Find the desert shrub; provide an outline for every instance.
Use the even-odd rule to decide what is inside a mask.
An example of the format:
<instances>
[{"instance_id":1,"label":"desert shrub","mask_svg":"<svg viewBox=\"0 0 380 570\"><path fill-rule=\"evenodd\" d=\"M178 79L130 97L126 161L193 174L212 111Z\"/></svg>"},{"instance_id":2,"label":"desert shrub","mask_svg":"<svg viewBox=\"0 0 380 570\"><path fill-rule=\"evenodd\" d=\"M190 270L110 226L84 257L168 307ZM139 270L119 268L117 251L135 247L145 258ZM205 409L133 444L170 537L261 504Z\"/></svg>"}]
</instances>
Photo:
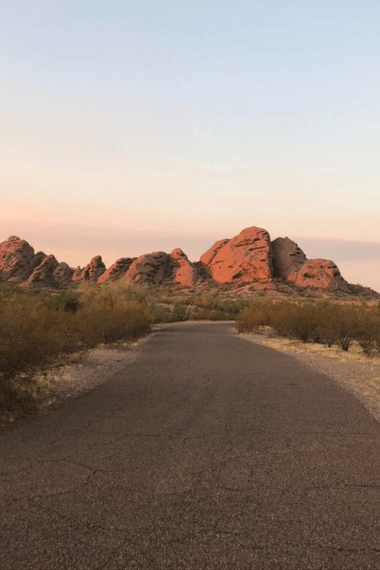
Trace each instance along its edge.
<instances>
[{"instance_id":1,"label":"desert shrub","mask_svg":"<svg viewBox=\"0 0 380 570\"><path fill-rule=\"evenodd\" d=\"M47 297L44 301L45 304L49 309L57 311L63 311L75 313L79 308L81 304L80 294L76 292L63 291L60 294Z\"/></svg>"},{"instance_id":2,"label":"desert shrub","mask_svg":"<svg viewBox=\"0 0 380 570\"><path fill-rule=\"evenodd\" d=\"M121 339L137 337L150 329L152 314L147 292L123 282L115 282L102 287L88 285L84 287L75 295L59 295L54 298L47 299L45 295L26 295L15 292L0 295L0 386L1 398L11 390L10 381L18 374L27 372L33 367L47 364L60 354L73 352L79 349L93 347L101 343L106 343ZM75 312L70 306L75 301Z\"/></svg>"},{"instance_id":3,"label":"desert shrub","mask_svg":"<svg viewBox=\"0 0 380 570\"><path fill-rule=\"evenodd\" d=\"M219 295L219 291L216 289L210 289L203 291L201 298L201 305L206 308L214 308L216 307Z\"/></svg>"},{"instance_id":4,"label":"desert shrub","mask_svg":"<svg viewBox=\"0 0 380 570\"><path fill-rule=\"evenodd\" d=\"M356 338L363 351L366 356L371 357L376 350L380 350L380 316L376 306L376 309L364 308L357 311L357 323Z\"/></svg>"},{"instance_id":5,"label":"desert shrub","mask_svg":"<svg viewBox=\"0 0 380 570\"><path fill-rule=\"evenodd\" d=\"M193 310L192 315L192 319L197 321L206 320L217 321L228 320L231 318L225 312L218 309L203 309L199 308Z\"/></svg>"},{"instance_id":6,"label":"desert shrub","mask_svg":"<svg viewBox=\"0 0 380 570\"><path fill-rule=\"evenodd\" d=\"M283 302L276 305L276 310L273 315L272 322L273 329L280 335L300 340L303 342L318 339L318 327L320 320L320 312L317 304L308 302L303 305L298 305L288 302Z\"/></svg>"},{"instance_id":7,"label":"desert shrub","mask_svg":"<svg viewBox=\"0 0 380 570\"><path fill-rule=\"evenodd\" d=\"M171 312L169 308L169 307L162 306L161 304L153 304L152 309L151 307L152 313L152 322L155 323L164 323L170 320Z\"/></svg>"},{"instance_id":8,"label":"desert shrub","mask_svg":"<svg viewBox=\"0 0 380 570\"><path fill-rule=\"evenodd\" d=\"M188 321L190 314L190 312L187 306L183 305L175 305L171 314L171 316L170 320L174 322Z\"/></svg>"},{"instance_id":9,"label":"desert shrub","mask_svg":"<svg viewBox=\"0 0 380 570\"><path fill-rule=\"evenodd\" d=\"M248 306L247 306L240 312L236 318L236 325L238 332L246 332L254 330L258 330L261 326L271 326L274 310L274 304L270 299L262 300L261 299L253 302Z\"/></svg>"},{"instance_id":10,"label":"desert shrub","mask_svg":"<svg viewBox=\"0 0 380 570\"><path fill-rule=\"evenodd\" d=\"M348 351L354 340L356 339L358 331L357 320L357 311L355 307L339 305L335 305L332 314L331 324L336 334L336 343L344 351Z\"/></svg>"},{"instance_id":11,"label":"desert shrub","mask_svg":"<svg viewBox=\"0 0 380 570\"><path fill-rule=\"evenodd\" d=\"M268 300L261 303L257 301L252 303L241 312L236 318L236 327L239 332L244 332L255 329L259 330L260 326L267 325L271 326L278 335L296 339L306 342L311 341L325 343L330 347L336 343L342 350L348 351L353 342L357 340L366 356L370 356L376 351L380 351L380 312L377 305L372 308L362 301L360 305L342 305L327 301L308 301L302 304L286 301L270 304Z\"/></svg>"}]
</instances>

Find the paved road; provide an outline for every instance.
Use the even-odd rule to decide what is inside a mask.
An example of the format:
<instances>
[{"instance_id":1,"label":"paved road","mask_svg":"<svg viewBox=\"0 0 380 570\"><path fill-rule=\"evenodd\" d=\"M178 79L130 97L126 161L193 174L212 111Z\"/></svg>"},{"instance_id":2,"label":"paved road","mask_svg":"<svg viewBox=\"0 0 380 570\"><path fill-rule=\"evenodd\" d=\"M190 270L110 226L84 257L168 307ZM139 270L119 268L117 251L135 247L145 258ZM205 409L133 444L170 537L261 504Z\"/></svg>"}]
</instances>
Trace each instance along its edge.
<instances>
[{"instance_id":1,"label":"paved road","mask_svg":"<svg viewBox=\"0 0 380 570\"><path fill-rule=\"evenodd\" d=\"M168 326L142 347L139 359L94 392L66 404L44 417L25 419L0 435L0 569L7 569L191 569L380 568L380 427L356 400L325 377L304 368L293 358L231 335L232 326L226 324Z\"/></svg>"}]
</instances>

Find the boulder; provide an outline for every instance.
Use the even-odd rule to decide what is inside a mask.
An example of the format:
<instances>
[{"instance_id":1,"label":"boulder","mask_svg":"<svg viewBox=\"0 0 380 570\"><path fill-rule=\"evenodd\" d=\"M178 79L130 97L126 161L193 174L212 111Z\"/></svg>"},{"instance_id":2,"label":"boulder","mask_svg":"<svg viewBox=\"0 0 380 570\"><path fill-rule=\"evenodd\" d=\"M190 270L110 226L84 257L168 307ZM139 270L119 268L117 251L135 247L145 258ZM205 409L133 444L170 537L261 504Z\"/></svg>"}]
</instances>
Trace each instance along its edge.
<instances>
[{"instance_id":1,"label":"boulder","mask_svg":"<svg viewBox=\"0 0 380 570\"><path fill-rule=\"evenodd\" d=\"M209 269L214 280L220 283L233 283L237 285L241 285L245 283L251 283L256 281L267 282L271 281L273 275L269 232L263 229L256 227L251 227L245 229L238 235L222 244L222 242L218 242L207 252L202 256L203 262ZM213 256L213 250L216 252Z\"/></svg>"},{"instance_id":2,"label":"boulder","mask_svg":"<svg viewBox=\"0 0 380 570\"><path fill-rule=\"evenodd\" d=\"M311 288L329 291L334 291L338 290L343 291L348 291L349 289L347 282L343 279L337 266L333 261L324 259L315 259L306 262L299 270L294 270L288 277L288 281L293 283L299 287L304 288Z\"/></svg>"},{"instance_id":3,"label":"boulder","mask_svg":"<svg viewBox=\"0 0 380 570\"><path fill-rule=\"evenodd\" d=\"M89 281L93 283L96 283L101 275L106 271L106 267L102 260L102 257L99 255L91 259L90 263L82 269L78 266L73 275L72 281L77 284L84 281Z\"/></svg>"},{"instance_id":4,"label":"boulder","mask_svg":"<svg viewBox=\"0 0 380 570\"><path fill-rule=\"evenodd\" d=\"M20 283L28 279L33 270L34 249L24 240L22 240L16 236L10 236L7 241L0 243L0 282L16 283Z\"/></svg>"},{"instance_id":5,"label":"boulder","mask_svg":"<svg viewBox=\"0 0 380 570\"><path fill-rule=\"evenodd\" d=\"M308 261L305 254L298 245L298 244L291 240L287 237L283 238L280 237L271 242L273 269L273 276L285 280L287 280L290 274L301 269L302 266Z\"/></svg>"},{"instance_id":6,"label":"boulder","mask_svg":"<svg viewBox=\"0 0 380 570\"><path fill-rule=\"evenodd\" d=\"M171 259L170 255L161 251L142 255L135 260L130 266L124 277L124 281L131 281L137 283L159 284L170 277L170 263Z\"/></svg>"},{"instance_id":7,"label":"boulder","mask_svg":"<svg viewBox=\"0 0 380 570\"><path fill-rule=\"evenodd\" d=\"M110 282L123 278L133 262L137 259L133 258L126 257L128 258L121 258L116 261L111 267L102 274L98 281L99 284Z\"/></svg>"},{"instance_id":8,"label":"boulder","mask_svg":"<svg viewBox=\"0 0 380 570\"><path fill-rule=\"evenodd\" d=\"M192 263L181 249L177 248L170 253L171 261L171 274L170 276L174 283L181 285L183 287L192 287L198 283L201 279L201 274L197 267Z\"/></svg>"}]
</instances>

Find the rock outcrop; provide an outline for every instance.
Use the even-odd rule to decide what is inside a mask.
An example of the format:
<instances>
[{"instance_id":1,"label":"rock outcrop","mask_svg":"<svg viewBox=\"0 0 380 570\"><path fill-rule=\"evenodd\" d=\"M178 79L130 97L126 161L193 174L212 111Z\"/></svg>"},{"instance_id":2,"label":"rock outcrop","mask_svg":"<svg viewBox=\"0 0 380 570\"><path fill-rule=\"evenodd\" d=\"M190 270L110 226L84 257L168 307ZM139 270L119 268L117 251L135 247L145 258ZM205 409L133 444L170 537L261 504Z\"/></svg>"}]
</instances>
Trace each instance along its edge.
<instances>
[{"instance_id":1,"label":"rock outcrop","mask_svg":"<svg viewBox=\"0 0 380 570\"><path fill-rule=\"evenodd\" d=\"M170 253L171 261L171 270L173 282L182 286L183 287L193 287L202 279L200 270L192 263L181 249L177 248Z\"/></svg>"},{"instance_id":2,"label":"rock outcrop","mask_svg":"<svg viewBox=\"0 0 380 570\"><path fill-rule=\"evenodd\" d=\"M271 242L267 230L257 227L249 227L231 239L219 240L201 256L200 261L193 263L181 249L174 249L171 254L161 251L142 255L137 258L124 257L119 259L107 270L101 256L95 256L85 268L78 267L75 271L66 263L59 263L53 255L47 255L41 251L35 253L33 248L24 240L14 236L0 244L0 283L8 283L37 288L47 287L59 289L78 286L84 281L101 284L121 279L138 283L175 285L179 287L207 287L207 283L220 284L230 284L254 292L271 292L276 291L286 294L298 294L298 289L314 289L333 292L345 292L359 295L365 288L348 284L333 261L322 259L309 260L297 244L288 238L278 238Z\"/></svg>"},{"instance_id":3,"label":"rock outcrop","mask_svg":"<svg viewBox=\"0 0 380 570\"><path fill-rule=\"evenodd\" d=\"M200 257L200 262L207 267L210 266L211 263L214 258L220 250L221 249L231 240L229 239L223 239L218 241Z\"/></svg>"},{"instance_id":4,"label":"rock outcrop","mask_svg":"<svg viewBox=\"0 0 380 570\"><path fill-rule=\"evenodd\" d=\"M288 279L289 275L295 271L299 271L304 264L308 261L305 254L298 245L287 237L283 238L280 237L271 242L274 277L280 278L284 280Z\"/></svg>"},{"instance_id":5,"label":"rock outcrop","mask_svg":"<svg viewBox=\"0 0 380 570\"><path fill-rule=\"evenodd\" d=\"M130 266L124 277L124 280L139 283L153 284L158 285L167 282L179 285L183 287L191 287L202 280L202 271L196 265L192 263L181 249L177 248L170 254L163 252L155 252L143 255L136 259Z\"/></svg>"},{"instance_id":6,"label":"rock outcrop","mask_svg":"<svg viewBox=\"0 0 380 570\"><path fill-rule=\"evenodd\" d=\"M28 279L33 269L34 250L26 241L21 239L16 236L12 236L8 239L0 244L0 282L15 283L13 284L21 283Z\"/></svg>"},{"instance_id":7,"label":"rock outcrop","mask_svg":"<svg viewBox=\"0 0 380 570\"><path fill-rule=\"evenodd\" d=\"M294 270L288 277L288 281L296 285L301 288L310 288L331 291L348 291L348 283L343 279L337 266L333 261L322 259L315 259L306 262L301 268L300 270Z\"/></svg>"},{"instance_id":8,"label":"rock outcrop","mask_svg":"<svg viewBox=\"0 0 380 570\"><path fill-rule=\"evenodd\" d=\"M91 259L90 263L82 269L78 266L73 275L72 280L73 282L78 284L84 281L88 281L94 283L96 283L102 274L106 271L106 267L102 260L102 257L99 255Z\"/></svg>"},{"instance_id":9,"label":"rock outcrop","mask_svg":"<svg viewBox=\"0 0 380 570\"><path fill-rule=\"evenodd\" d=\"M256 281L263 282L267 282L271 281L273 272L272 265L272 260L269 234L266 230L256 227L251 227L244 230L237 236L230 240L222 240L226 243L218 242L202 256L201 260L209 269L213 280L220 283L233 283L237 285Z\"/></svg>"},{"instance_id":10,"label":"rock outcrop","mask_svg":"<svg viewBox=\"0 0 380 570\"><path fill-rule=\"evenodd\" d=\"M33 271L29 278L22 286L26 288L39 288L43 287L56 288L64 288L70 284L74 271L65 263L59 263L53 255L45 256L44 257L41 262Z\"/></svg>"},{"instance_id":11,"label":"rock outcrop","mask_svg":"<svg viewBox=\"0 0 380 570\"><path fill-rule=\"evenodd\" d=\"M131 265L124 277L124 281L131 281L136 283L161 284L168 275L170 262L170 255L161 251L159 252L155 252L138 257Z\"/></svg>"},{"instance_id":12,"label":"rock outcrop","mask_svg":"<svg viewBox=\"0 0 380 570\"><path fill-rule=\"evenodd\" d=\"M296 285L301 288L310 288L331 291L348 291L348 284L342 277L338 268L335 263L329 260L321 259L308 260L305 254L295 242L287 238L278 238L271 243L273 260L274 276L288 282Z\"/></svg>"},{"instance_id":13,"label":"rock outcrop","mask_svg":"<svg viewBox=\"0 0 380 570\"><path fill-rule=\"evenodd\" d=\"M137 258L132 258L126 257L128 258L120 258L102 274L98 281L99 284L115 281L115 280L124 278L125 275L131 265Z\"/></svg>"}]
</instances>

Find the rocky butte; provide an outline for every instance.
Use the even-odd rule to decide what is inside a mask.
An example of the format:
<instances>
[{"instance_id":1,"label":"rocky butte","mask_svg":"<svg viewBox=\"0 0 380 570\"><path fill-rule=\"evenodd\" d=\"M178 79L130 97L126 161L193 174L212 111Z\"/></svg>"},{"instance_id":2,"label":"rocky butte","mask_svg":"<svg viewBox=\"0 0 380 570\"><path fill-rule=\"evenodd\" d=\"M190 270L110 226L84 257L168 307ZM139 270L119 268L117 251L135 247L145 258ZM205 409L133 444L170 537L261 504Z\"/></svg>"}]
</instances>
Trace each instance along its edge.
<instances>
[{"instance_id":1,"label":"rocky butte","mask_svg":"<svg viewBox=\"0 0 380 570\"><path fill-rule=\"evenodd\" d=\"M216 242L208 251L203 254L198 262L192 262L182 250L178 248L169 253L161 251L144 254L136 258L125 257L119 259L107 269L100 255L94 256L86 267L71 268L66 262L59 263L53 255L35 251L26 241L14 236L0 244L0 284L17 284L24 288L45 288L58 290L78 287L83 282L102 284L119 279L136 283L161 285L165 284L183 288L206 287L210 285L225 285L250 291L272 292L277 291L291 295L310 289L339 294L380 296L368 288L347 283L333 261L324 259L308 259L304 253L295 242L286 237L271 241L269 234L266 230L258 227L248 227L231 239L223 239Z\"/></svg>"}]
</instances>

